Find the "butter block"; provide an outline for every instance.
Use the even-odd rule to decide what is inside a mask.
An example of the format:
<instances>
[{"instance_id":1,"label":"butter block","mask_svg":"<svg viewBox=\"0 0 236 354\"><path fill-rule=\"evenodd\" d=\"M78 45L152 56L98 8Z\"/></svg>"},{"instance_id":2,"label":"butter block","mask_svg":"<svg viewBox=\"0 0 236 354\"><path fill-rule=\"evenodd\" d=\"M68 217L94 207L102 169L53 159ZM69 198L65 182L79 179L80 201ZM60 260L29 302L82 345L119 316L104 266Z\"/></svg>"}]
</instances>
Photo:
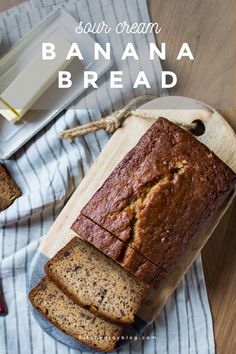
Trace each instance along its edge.
<instances>
[{"instance_id":1,"label":"butter block","mask_svg":"<svg viewBox=\"0 0 236 354\"><path fill-rule=\"evenodd\" d=\"M56 56L53 60L42 60L42 55L36 52L36 56L11 83L0 96L0 114L8 120L9 122L14 123L20 120L23 116L34 104L51 85L57 79L58 71L63 70L70 64L71 60L66 60L66 57L71 45L71 42L61 35L55 35L45 40L45 42L54 44Z\"/></svg>"},{"instance_id":2,"label":"butter block","mask_svg":"<svg viewBox=\"0 0 236 354\"><path fill-rule=\"evenodd\" d=\"M5 102L0 96L0 114L10 122L12 123L16 123L21 117L17 114L11 106L9 106L7 102Z\"/></svg>"}]
</instances>

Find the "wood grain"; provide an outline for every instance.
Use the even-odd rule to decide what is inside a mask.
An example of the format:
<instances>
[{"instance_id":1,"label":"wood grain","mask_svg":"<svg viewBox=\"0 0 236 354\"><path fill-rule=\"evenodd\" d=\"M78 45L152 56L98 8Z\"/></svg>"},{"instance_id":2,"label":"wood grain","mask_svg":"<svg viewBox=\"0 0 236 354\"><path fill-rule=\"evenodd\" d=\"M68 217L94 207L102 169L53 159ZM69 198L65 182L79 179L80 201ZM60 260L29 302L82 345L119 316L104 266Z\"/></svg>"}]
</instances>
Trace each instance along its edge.
<instances>
[{"instance_id":1,"label":"wood grain","mask_svg":"<svg viewBox=\"0 0 236 354\"><path fill-rule=\"evenodd\" d=\"M232 0L223 1L219 0L197 0L193 1L185 0L149 0L149 5L151 20L160 22L163 29L157 38L158 42L164 41L168 43L167 59L163 66L177 73L179 79L177 87L171 93L178 95L183 95L200 99L219 109L219 110L236 130L236 77L235 73L236 69L235 61L236 47L235 37L236 21L236 2ZM236 216L236 201L224 217L205 247L202 253L203 263L210 303L212 310L215 332L216 346L218 354L234 354L236 346L236 306L235 302L236 284ZM176 62L175 57L180 44L184 41L189 42L195 54L194 62L186 61ZM0 0L0 12L24 1L22 0Z\"/></svg>"},{"instance_id":2,"label":"wood grain","mask_svg":"<svg viewBox=\"0 0 236 354\"><path fill-rule=\"evenodd\" d=\"M12 7L20 4L26 1L24 0L0 0L0 12L4 11Z\"/></svg>"},{"instance_id":3,"label":"wood grain","mask_svg":"<svg viewBox=\"0 0 236 354\"><path fill-rule=\"evenodd\" d=\"M236 110L236 67L235 63L236 53L236 43L235 39L236 25L236 2L233 0L227 0L227 7L225 2L221 0L197 0L193 1L185 0L167 0L163 1L149 0L150 15L153 21L158 21L163 30L156 37L158 43L167 42L167 60L162 63L164 67L175 72L179 78L177 86L169 92L175 95L181 95L201 100L206 102L214 107L227 117L232 126L236 129L236 118L235 114ZM195 58L193 62L186 58L176 62L176 57L181 45L184 42L188 42Z\"/></svg>"},{"instance_id":4,"label":"wood grain","mask_svg":"<svg viewBox=\"0 0 236 354\"><path fill-rule=\"evenodd\" d=\"M224 1L219 0L209 1L167 0L163 1L149 0L150 15L153 21L158 21L163 29L156 37L157 42L165 42L171 46L167 54L167 59L163 66L176 72L179 79L177 87L170 92L174 94L197 98L210 104L219 110L236 130L236 65L235 61L236 55L236 43L235 39L236 23L236 4L234 0L228 0L226 7ZM236 201L224 217L204 248L202 254L204 271L209 299L212 311L215 334L216 349L218 354L227 353L231 354L235 353L236 343L236 299L236 260L235 256L236 250ZM179 47L183 41L188 42L195 54L195 60L176 62L175 57Z\"/></svg>"}]
</instances>

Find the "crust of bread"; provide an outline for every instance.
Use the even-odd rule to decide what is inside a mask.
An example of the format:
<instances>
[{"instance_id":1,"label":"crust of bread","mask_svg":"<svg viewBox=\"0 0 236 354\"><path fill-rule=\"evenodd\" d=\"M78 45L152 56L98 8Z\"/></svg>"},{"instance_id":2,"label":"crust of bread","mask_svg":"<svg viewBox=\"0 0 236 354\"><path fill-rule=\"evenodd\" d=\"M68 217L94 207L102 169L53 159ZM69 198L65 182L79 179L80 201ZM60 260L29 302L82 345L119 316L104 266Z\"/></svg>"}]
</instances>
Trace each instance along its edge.
<instances>
[{"instance_id":1,"label":"crust of bread","mask_svg":"<svg viewBox=\"0 0 236 354\"><path fill-rule=\"evenodd\" d=\"M21 196L21 191L12 177L4 165L0 164L0 212L4 210L10 206L14 201L14 200L20 196Z\"/></svg>"},{"instance_id":2,"label":"crust of bread","mask_svg":"<svg viewBox=\"0 0 236 354\"><path fill-rule=\"evenodd\" d=\"M85 239L89 242L95 247L114 260L124 268L140 280L150 285L164 278L167 273L162 269L154 264L123 242L109 232L98 225L84 215L80 214L72 226L73 231L74 231L80 236Z\"/></svg>"},{"instance_id":3,"label":"crust of bread","mask_svg":"<svg viewBox=\"0 0 236 354\"><path fill-rule=\"evenodd\" d=\"M156 122L152 125L139 141L137 145L128 153L89 201L83 208L81 213L135 250L151 262L168 272L170 271L189 246L194 236L198 234L214 211L222 204L235 187L236 175L231 169L203 144L183 129L164 118L158 118Z\"/></svg>"}]
</instances>

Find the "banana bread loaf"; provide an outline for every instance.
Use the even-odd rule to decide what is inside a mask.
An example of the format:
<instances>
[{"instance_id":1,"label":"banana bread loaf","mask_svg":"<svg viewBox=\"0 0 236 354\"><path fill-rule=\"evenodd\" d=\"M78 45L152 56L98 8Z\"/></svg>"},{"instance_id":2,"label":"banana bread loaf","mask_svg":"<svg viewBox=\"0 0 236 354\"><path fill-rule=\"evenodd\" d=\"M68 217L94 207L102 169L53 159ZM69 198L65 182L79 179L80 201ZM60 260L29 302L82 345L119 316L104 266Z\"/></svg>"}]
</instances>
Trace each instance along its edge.
<instances>
[{"instance_id":1,"label":"banana bread loaf","mask_svg":"<svg viewBox=\"0 0 236 354\"><path fill-rule=\"evenodd\" d=\"M111 351L114 349L117 342L122 331L122 328L96 316L78 305L64 294L55 284L46 277L29 293L29 298L33 306L53 324L67 334L78 340L82 343L94 349L102 351Z\"/></svg>"},{"instance_id":2,"label":"banana bread loaf","mask_svg":"<svg viewBox=\"0 0 236 354\"><path fill-rule=\"evenodd\" d=\"M121 265L124 268L141 280L148 284L151 284L163 278L166 274L166 272L148 260L126 244L115 236L110 233L83 215L80 215L74 223L73 222L72 228L77 234L85 239L98 249Z\"/></svg>"},{"instance_id":3,"label":"banana bread loaf","mask_svg":"<svg viewBox=\"0 0 236 354\"><path fill-rule=\"evenodd\" d=\"M124 324L132 323L143 299L146 288L146 285L127 272L126 270L85 241L77 237L75 237L50 260L46 263L45 270L47 275L60 289L77 303L99 316L114 322Z\"/></svg>"},{"instance_id":4,"label":"banana bread loaf","mask_svg":"<svg viewBox=\"0 0 236 354\"><path fill-rule=\"evenodd\" d=\"M137 144L125 157L81 211L82 214L125 243L131 248L162 269L169 271L173 265L185 251L193 238L204 225L213 212L224 202L234 189L236 178L236 174L212 152L194 137L181 128L164 118L159 118L144 135Z\"/></svg>"}]
</instances>

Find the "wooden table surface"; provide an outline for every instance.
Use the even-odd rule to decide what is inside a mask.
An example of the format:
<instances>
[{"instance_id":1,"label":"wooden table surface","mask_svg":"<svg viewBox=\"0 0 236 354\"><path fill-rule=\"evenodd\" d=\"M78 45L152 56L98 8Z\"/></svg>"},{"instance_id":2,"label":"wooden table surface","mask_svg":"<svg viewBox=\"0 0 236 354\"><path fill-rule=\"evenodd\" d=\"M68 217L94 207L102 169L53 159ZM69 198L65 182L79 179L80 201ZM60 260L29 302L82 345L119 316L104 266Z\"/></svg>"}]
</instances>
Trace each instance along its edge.
<instances>
[{"instance_id":1,"label":"wooden table surface","mask_svg":"<svg viewBox=\"0 0 236 354\"><path fill-rule=\"evenodd\" d=\"M175 71L179 79L177 86L170 93L176 95L189 96L206 102L218 109L236 130L236 77L235 73L236 67L236 44L235 40L236 26L236 4L234 0L227 0L227 4L221 0L197 0L193 1L185 0L149 0L150 15L153 22L158 22L163 29L156 37L158 43L167 42L167 59L162 65L169 70ZM236 350L236 256L236 201L235 201L206 245L202 253L204 270L209 298L213 316L217 354L234 354ZM181 42L188 42L195 57L194 61L185 60L175 61ZM22 0L0 0L0 12L24 1Z\"/></svg>"}]
</instances>

